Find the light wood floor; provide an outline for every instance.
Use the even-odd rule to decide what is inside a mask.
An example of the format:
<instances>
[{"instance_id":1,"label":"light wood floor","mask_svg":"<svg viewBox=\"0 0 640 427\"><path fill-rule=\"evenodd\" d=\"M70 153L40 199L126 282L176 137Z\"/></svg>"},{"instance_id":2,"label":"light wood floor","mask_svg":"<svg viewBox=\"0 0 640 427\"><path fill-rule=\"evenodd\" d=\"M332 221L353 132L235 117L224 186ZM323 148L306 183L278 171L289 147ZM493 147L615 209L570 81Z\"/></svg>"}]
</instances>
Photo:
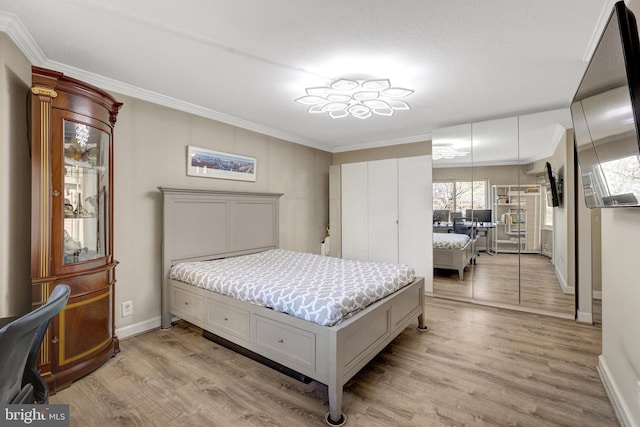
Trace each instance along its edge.
<instances>
[{"instance_id":1,"label":"light wood floor","mask_svg":"<svg viewBox=\"0 0 640 427\"><path fill-rule=\"evenodd\" d=\"M554 271L554 267L546 256L534 254L507 254L503 253L491 255L483 253L475 259L477 264L466 266L463 281L458 280L458 270L446 270L436 269L434 276L434 295L448 298L465 299L474 299L514 305L567 315L574 315L575 296L563 293Z\"/></svg>"},{"instance_id":2,"label":"light wood floor","mask_svg":"<svg viewBox=\"0 0 640 427\"><path fill-rule=\"evenodd\" d=\"M347 426L595 426L618 426L615 416L596 371L597 357L601 352L601 332L600 327L580 324L570 320L427 297L427 323L431 330L422 334L410 326L345 386L344 411L348 417ZM69 403L72 426L324 426L323 416L328 409L326 387L316 383L304 384L204 339L193 328L175 327L169 331L154 331L122 341L121 352L104 366L51 398L51 403Z\"/></svg>"}]
</instances>

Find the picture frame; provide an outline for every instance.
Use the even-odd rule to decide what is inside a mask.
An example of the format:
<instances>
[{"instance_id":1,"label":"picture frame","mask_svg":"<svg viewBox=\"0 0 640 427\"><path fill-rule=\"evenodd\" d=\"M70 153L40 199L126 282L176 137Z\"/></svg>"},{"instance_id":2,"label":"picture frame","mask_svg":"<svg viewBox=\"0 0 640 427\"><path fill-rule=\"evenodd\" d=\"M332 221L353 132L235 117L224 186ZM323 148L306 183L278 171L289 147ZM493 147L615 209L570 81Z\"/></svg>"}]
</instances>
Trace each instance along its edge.
<instances>
[{"instance_id":1,"label":"picture frame","mask_svg":"<svg viewBox=\"0 0 640 427\"><path fill-rule=\"evenodd\" d=\"M256 181L257 171L257 159L252 157L217 151L191 146L187 146L187 155L186 160L188 176L194 176L210 178L234 180L247 181Z\"/></svg>"}]
</instances>

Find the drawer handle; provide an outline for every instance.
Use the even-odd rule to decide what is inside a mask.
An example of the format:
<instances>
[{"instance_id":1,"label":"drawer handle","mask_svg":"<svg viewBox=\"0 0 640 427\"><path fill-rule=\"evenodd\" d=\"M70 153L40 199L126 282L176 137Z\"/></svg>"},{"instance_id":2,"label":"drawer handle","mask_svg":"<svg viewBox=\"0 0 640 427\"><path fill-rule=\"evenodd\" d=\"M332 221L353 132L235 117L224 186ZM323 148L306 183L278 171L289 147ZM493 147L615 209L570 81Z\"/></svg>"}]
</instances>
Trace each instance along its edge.
<instances>
[{"instance_id":1,"label":"drawer handle","mask_svg":"<svg viewBox=\"0 0 640 427\"><path fill-rule=\"evenodd\" d=\"M57 336L52 339L51 340L52 343L55 344L59 342L59 340Z\"/></svg>"},{"instance_id":2,"label":"drawer handle","mask_svg":"<svg viewBox=\"0 0 640 427\"><path fill-rule=\"evenodd\" d=\"M228 321L228 317L224 317L223 321L224 319L224 321Z\"/></svg>"},{"instance_id":3,"label":"drawer handle","mask_svg":"<svg viewBox=\"0 0 640 427\"><path fill-rule=\"evenodd\" d=\"M188 306L189 304L189 303L185 301L185 303L184 304Z\"/></svg>"},{"instance_id":4,"label":"drawer handle","mask_svg":"<svg viewBox=\"0 0 640 427\"><path fill-rule=\"evenodd\" d=\"M283 342L284 344L284 339L283 338L279 338L278 341L278 342L282 344Z\"/></svg>"}]
</instances>

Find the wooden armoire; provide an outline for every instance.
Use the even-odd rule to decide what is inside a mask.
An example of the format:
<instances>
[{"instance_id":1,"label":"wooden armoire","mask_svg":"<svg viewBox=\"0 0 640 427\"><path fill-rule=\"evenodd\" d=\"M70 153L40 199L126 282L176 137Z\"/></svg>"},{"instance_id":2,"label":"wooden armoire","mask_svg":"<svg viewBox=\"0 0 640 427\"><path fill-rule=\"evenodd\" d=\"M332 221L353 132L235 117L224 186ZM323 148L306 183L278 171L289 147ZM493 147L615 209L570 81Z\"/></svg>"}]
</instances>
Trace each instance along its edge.
<instances>
[{"instance_id":1,"label":"wooden armoire","mask_svg":"<svg viewBox=\"0 0 640 427\"><path fill-rule=\"evenodd\" d=\"M114 293L116 261L113 256L113 130L121 103L104 91L55 71L32 67L32 78L30 119L32 174L31 272L34 309L46 301L57 283L70 285L71 293L68 303L61 313L52 320L40 351L39 368L49 387L52 394L102 365L120 349L114 326Z\"/></svg>"}]
</instances>

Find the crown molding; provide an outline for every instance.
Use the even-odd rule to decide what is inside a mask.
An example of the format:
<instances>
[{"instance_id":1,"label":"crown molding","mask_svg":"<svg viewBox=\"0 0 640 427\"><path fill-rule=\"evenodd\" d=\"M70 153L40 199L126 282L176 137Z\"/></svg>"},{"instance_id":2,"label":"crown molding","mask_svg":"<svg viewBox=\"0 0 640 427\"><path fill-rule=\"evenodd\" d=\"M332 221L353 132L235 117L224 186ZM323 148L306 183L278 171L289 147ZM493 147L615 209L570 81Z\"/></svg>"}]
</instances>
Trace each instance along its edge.
<instances>
[{"instance_id":1,"label":"crown molding","mask_svg":"<svg viewBox=\"0 0 640 427\"><path fill-rule=\"evenodd\" d=\"M113 92L194 115L210 119L275 138L331 153L343 152L426 141L433 139L431 134L419 135L408 137L335 147L278 130L233 116L135 86L72 66L48 59L17 15L8 12L0 11L0 31L5 32L33 65L61 72L68 76L81 80L107 91Z\"/></svg>"},{"instance_id":2,"label":"crown molding","mask_svg":"<svg viewBox=\"0 0 640 427\"><path fill-rule=\"evenodd\" d=\"M323 144L305 139L296 135L291 134L210 109L199 106L185 101L134 86L126 83L58 62L46 60L44 67L61 72L70 77L78 79L107 91L120 94L202 117L214 120L265 135L328 152L332 152L332 148Z\"/></svg>"},{"instance_id":3,"label":"crown molding","mask_svg":"<svg viewBox=\"0 0 640 427\"><path fill-rule=\"evenodd\" d=\"M520 159L521 162L526 163L532 163L544 159L552 157L560 143L565 140L567 128L559 123L554 124L554 131L550 138L550 143L547 147L545 151L537 154L533 157L526 159Z\"/></svg>"},{"instance_id":4,"label":"crown molding","mask_svg":"<svg viewBox=\"0 0 640 427\"><path fill-rule=\"evenodd\" d=\"M187 113L210 119L275 138L295 143L328 152L334 152L332 147L256 123L167 96L68 65L48 59L17 15L11 13L0 11L0 31L6 33L14 43L33 65L51 69L61 72L68 76L81 80L107 91L114 92L127 96L170 108Z\"/></svg>"},{"instance_id":5,"label":"crown molding","mask_svg":"<svg viewBox=\"0 0 640 427\"><path fill-rule=\"evenodd\" d=\"M13 42L33 65L42 66L46 61L46 57L31 35L17 15L8 12L0 11L0 30L8 35Z\"/></svg>"}]
</instances>

